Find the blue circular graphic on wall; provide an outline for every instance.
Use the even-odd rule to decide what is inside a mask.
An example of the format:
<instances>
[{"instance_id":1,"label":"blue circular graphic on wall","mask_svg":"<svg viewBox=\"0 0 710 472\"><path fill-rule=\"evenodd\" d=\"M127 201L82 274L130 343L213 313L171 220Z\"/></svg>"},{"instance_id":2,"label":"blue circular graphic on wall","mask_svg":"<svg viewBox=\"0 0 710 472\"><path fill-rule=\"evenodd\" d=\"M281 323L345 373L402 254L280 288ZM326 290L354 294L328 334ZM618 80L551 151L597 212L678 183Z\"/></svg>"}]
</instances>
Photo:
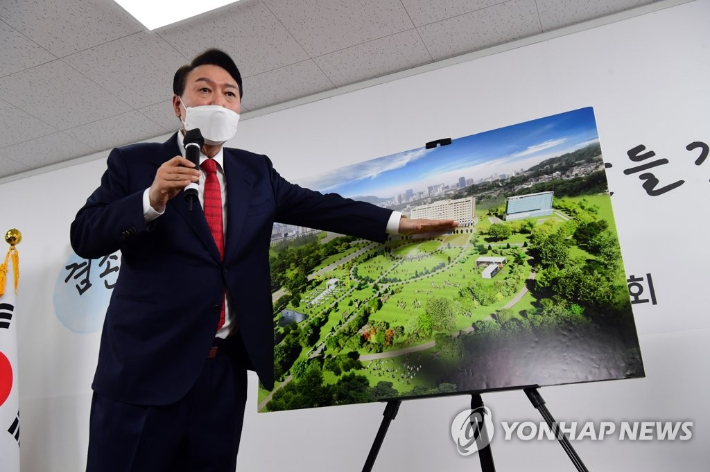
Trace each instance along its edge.
<instances>
[{"instance_id":1,"label":"blue circular graphic on wall","mask_svg":"<svg viewBox=\"0 0 710 472\"><path fill-rule=\"evenodd\" d=\"M98 259L84 259L73 253L61 269L55 284L53 300L55 314L63 325L72 332L80 334L94 333L101 330L112 291L117 279L120 266L120 251Z\"/></svg>"}]
</instances>

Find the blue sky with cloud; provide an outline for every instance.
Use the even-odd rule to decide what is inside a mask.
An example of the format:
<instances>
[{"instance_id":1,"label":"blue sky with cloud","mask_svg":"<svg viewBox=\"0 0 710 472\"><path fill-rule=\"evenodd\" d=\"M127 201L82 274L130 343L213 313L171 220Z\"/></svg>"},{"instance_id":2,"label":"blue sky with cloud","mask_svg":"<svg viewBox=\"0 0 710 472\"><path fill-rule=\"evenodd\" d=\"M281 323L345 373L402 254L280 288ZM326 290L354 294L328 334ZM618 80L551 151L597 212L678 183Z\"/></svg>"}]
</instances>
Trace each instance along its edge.
<instances>
[{"instance_id":1,"label":"blue sky with cloud","mask_svg":"<svg viewBox=\"0 0 710 472\"><path fill-rule=\"evenodd\" d=\"M593 110L589 107L456 139L451 145L428 150L420 148L370 160L299 180L298 184L324 192L335 192L347 197L374 195L383 198L390 198L411 188L415 191L425 190L427 186L442 183L450 185L458 181L459 177L478 179L488 177L494 174L512 174L514 170L526 169L546 159L579 149L599 140Z\"/></svg>"}]
</instances>

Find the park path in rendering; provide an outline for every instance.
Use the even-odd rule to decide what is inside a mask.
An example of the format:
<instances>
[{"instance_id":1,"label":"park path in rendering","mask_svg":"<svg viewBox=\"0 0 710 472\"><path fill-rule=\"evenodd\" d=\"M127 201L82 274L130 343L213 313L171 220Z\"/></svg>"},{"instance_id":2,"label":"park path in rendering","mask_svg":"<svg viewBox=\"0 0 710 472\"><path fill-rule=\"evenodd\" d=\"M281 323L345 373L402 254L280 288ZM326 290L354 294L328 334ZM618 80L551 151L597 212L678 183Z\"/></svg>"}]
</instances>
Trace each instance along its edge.
<instances>
[{"instance_id":1,"label":"park path in rendering","mask_svg":"<svg viewBox=\"0 0 710 472\"><path fill-rule=\"evenodd\" d=\"M326 244L332 240L341 237L345 236L345 235L328 231L327 233L326 231L326 237L319 240L320 244Z\"/></svg>"},{"instance_id":2,"label":"park path in rendering","mask_svg":"<svg viewBox=\"0 0 710 472\"><path fill-rule=\"evenodd\" d=\"M276 302L280 297L287 294L288 292L289 291L285 288L280 288L279 290L273 293L272 294L272 302Z\"/></svg>"},{"instance_id":3,"label":"park path in rendering","mask_svg":"<svg viewBox=\"0 0 710 472\"><path fill-rule=\"evenodd\" d=\"M374 354L362 355L359 358L360 361L368 361L380 359L391 358L397 357L408 354L421 351L435 347L435 341L430 341L430 342L423 344L402 349L394 351L391 351Z\"/></svg>"},{"instance_id":4,"label":"park path in rendering","mask_svg":"<svg viewBox=\"0 0 710 472\"><path fill-rule=\"evenodd\" d=\"M557 211L555 211L554 214L558 216L564 220L565 221L569 221L572 219Z\"/></svg>"},{"instance_id":5,"label":"park path in rendering","mask_svg":"<svg viewBox=\"0 0 710 472\"><path fill-rule=\"evenodd\" d=\"M503 307L503 309L507 309L511 308L518 303L529 290L526 282L523 287L514 297L514 298ZM527 280L535 280L536 274L531 270Z\"/></svg>"},{"instance_id":6,"label":"park path in rendering","mask_svg":"<svg viewBox=\"0 0 710 472\"><path fill-rule=\"evenodd\" d=\"M521 289L502 309L507 309L511 308L517 304L529 290L526 282ZM474 331L473 326L470 326L460 331L464 333L469 333ZM531 270L527 279L528 280L535 280L536 274ZM488 316L480 321L490 320L493 319L493 315ZM452 337L456 337L460 334L456 333Z\"/></svg>"},{"instance_id":7,"label":"park path in rendering","mask_svg":"<svg viewBox=\"0 0 710 472\"><path fill-rule=\"evenodd\" d=\"M273 389L270 393L262 402L258 404L257 411L261 411L271 400L274 394L281 388L285 386L293 379L293 375L289 375L283 382Z\"/></svg>"}]
</instances>

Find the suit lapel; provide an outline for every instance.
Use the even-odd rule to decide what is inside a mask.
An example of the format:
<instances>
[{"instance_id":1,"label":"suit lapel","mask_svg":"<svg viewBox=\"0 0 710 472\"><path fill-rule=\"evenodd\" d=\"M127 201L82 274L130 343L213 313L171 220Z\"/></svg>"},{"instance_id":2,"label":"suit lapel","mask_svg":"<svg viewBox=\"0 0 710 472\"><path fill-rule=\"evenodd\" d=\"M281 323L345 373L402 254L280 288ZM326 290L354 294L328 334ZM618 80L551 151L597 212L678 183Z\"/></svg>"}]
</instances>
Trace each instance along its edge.
<instances>
[{"instance_id":1,"label":"suit lapel","mask_svg":"<svg viewBox=\"0 0 710 472\"><path fill-rule=\"evenodd\" d=\"M225 261L232 255L236 253L236 247L240 237L245 223L246 215L246 211L248 207L253 185L253 177L241 163L231 150L224 148L224 157L225 175L227 183L227 228L225 240Z\"/></svg>"},{"instance_id":2,"label":"suit lapel","mask_svg":"<svg viewBox=\"0 0 710 472\"><path fill-rule=\"evenodd\" d=\"M181 215L216 261L221 262L219 251L205 219L204 211L199 202L194 202L192 210L190 210L187 202L184 197L182 190L177 196L169 201L168 205L177 211Z\"/></svg>"},{"instance_id":3,"label":"suit lapel","mask_svg":"<svg viewBox=\"0 0 710 472\"><path fill-rule=\"evenodd\" d=\"M219 252L213 238L206 221L203 210L199 202L195 202L191 211L182 191L168 202L168 206L176 211L185 221L205 247L215 259L217 262L221 262ZM177 142L177 135L173 134L162 146L160 155L153 157L153 162L157 167L176 156L181 155Z\"/></svg>"}]
</instances>

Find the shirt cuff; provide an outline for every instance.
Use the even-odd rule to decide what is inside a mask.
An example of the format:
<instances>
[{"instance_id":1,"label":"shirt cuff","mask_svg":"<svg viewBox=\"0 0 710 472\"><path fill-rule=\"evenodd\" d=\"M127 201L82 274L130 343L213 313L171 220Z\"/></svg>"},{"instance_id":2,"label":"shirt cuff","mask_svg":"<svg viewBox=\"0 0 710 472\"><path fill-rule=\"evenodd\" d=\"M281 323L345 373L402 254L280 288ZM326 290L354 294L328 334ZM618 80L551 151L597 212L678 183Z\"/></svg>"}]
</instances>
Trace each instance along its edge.
<instances>
[{"instance_id":1,"label":"shirt cuff","mask_svg":"<svg viewBox=\"0 0 710 472\"><path fill-rule=\"evenodd\" d=\"M393 211L388 221L386 228L386 233L388 234L395 235L399 233L399 226L402 215L401 212Z\"/></svg>"},{"instance_id":2,"label":"shirt cuff","mask_svg":"<svg viewBox=\"0 0 710 472\"><path fill-rule=\"evenodd\" d=\"M144 220L146 224L154 220L163 214L165 210L159 212L153 208L150 204L149 192L150 188L149 188L144 191L143 196L143 210Z\"/></svg>"}]
</instances>

